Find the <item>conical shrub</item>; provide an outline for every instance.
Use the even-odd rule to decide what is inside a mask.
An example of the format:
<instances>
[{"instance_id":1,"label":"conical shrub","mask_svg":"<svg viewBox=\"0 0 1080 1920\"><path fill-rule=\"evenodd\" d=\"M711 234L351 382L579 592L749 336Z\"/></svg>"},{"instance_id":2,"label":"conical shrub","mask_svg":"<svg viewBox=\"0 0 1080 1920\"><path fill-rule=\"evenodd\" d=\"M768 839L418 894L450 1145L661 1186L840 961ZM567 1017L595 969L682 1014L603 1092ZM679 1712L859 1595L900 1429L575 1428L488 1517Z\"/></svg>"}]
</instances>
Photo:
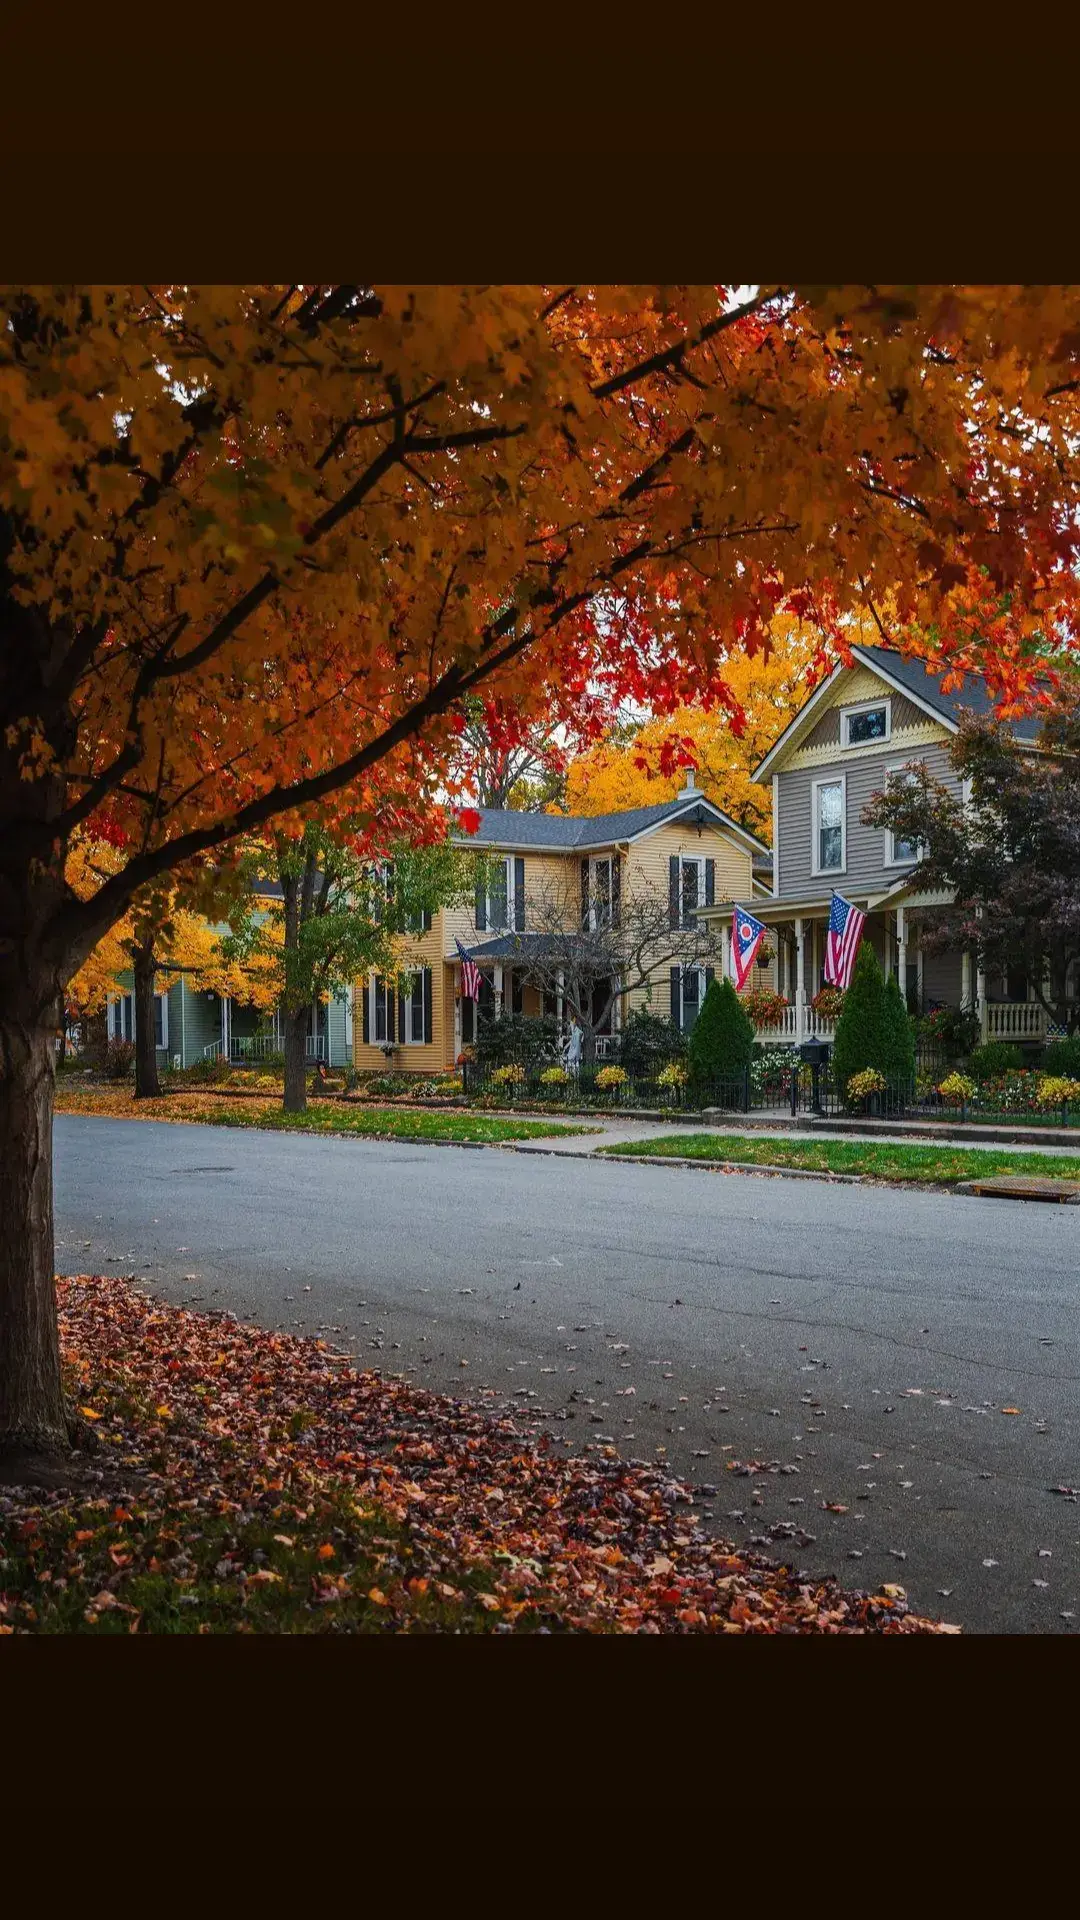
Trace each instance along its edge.
<instances>
[{"instance_id":1,"label":"conical shrub","mask_svg":"<svg viewBox=\"0 0 1080 1920\"><path fill-rule=\"evenodd\" d=\"M697 1018L690 1032L688 1047L688 1060L691 1084L707 1085L717 1081L732 1080L741 1075L752 1059L754 1043L754 1029L740 1002L731 981L726 979L721 982L714 980L708 987Z\"/></svg>"},{"instance_id":2,"label":"conical shrub","mask_svg":"<svg viewBox=\"0 0 1080 1920\"><path fill-rule=\"evenodd\" d=\"M881 970L870 942L864 938L859 947L851 980L837 1024L832 1057L833 1072L838 1087L843 1090L851 1076L867 1069L875 1069L888 1075L888 1062L895 1044L886 1010L886 994Z\"/></svg>"},{"instance_id":3,"label":"conical shrub","mask_svg":"<svg viewBox=\"0 0 1080 1920\"><path fill-rule=\"evenodd\" d=\"M884 1003L884 1019L888 1046L886 1062L881 1068L890 1082L907 1084L913 1078L915 1071L915 1042L912 1023L905 1007L896 976L890 974L885 984Z\"/></svg>"}]
</instances>

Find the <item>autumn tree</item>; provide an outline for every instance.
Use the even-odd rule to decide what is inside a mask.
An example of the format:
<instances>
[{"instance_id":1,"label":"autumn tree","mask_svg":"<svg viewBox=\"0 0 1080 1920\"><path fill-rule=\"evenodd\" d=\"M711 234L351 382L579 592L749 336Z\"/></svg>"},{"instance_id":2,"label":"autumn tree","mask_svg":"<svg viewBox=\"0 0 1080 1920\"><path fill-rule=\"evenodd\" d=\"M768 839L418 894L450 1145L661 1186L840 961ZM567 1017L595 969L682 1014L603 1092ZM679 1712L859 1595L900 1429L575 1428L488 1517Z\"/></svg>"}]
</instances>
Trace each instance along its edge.
<instances>
[{"instance_id":1,"label":"autumn tree","mask_svg":"<svg viewBox=\"0 0 1080 1920\"><path fill-rule=\"evenodd\" d=\"M803 703L815 679L835 664L823 636L785 615L772 623L769 655L734 653L723 661L724 678L740 709L736 716L725 706L689 706L643 721L628 735L626 728L571 761L565 780L565 810L573 814L595 815L655 804L674 798L684 783L686 769L694 768L698 785L735 821L768 842L772 835L772 812L769 797L753 777L755 769Z\"/></svg>"},{"instance_id":2,"label":"autumn tree","mask_svg":"<svg viewBox=\"0 0 1080 1920\"><path fill-rule=\"evenodd\" d=\"M1074 970L1080 970L1080 689L1072 683L1065 698L1048 709L1035 748L999 720L966 715L950 745L951 766L961 785L960 797L915 759L874 796L863 815L867 824L886 828L921 851L912 877L918 889L953 897L924 921L919 935L926 952L969 949L982 971L1022 971L1030 995L1070 1034L1080 1026L1080 1001L1069 990Z\"/></svg>"},{"instance_id":3,"label":"autumn tree","mask_svg":"<svg viewBox=\"0 0 1080 1920\"><path fill-rule=\"evenodd\" d=\"M235 912L224 948L228 958L259 968L281 1010L284 1038L284 1110L298 1113L306 1108L306 1035L311 1006L344 991L373 969L389 979L400 976L404 962L402 944L409 934L422 932L440 907L472 898L475 882L475 857L445 839L426 845L397 845L377 861L353 840L310 821L299 834L278 831L243 856L250 890ZM257 891L258 882L271 878L280 889L280 901Z\"/></svg>"},{"instance_id":4,"label":"autumn tree","mask_svg":"<svg viewBox=\"0 0 1080 1920\"><path fill-rule=\"evenodd\" d=\"M692 701L738 708L724 676L731 650L767 654L772 620L784 610L823 627L867 609L900 639L912 620L950 657L949 597L983 567L1009 613L983 658L992 688L1020 692L1031 675L1020 644L1035 627L1071 634L1080 525L1074 455L1080 418L1080 291L1069 288L764 287L737 301L725 287L340 286L7 287L0 292L0 1254L0 1447L63 1446L65 1434L53 1290L51 1122L55 1045L66 983L142 890L245 835L348 791L349 816L421 813L451 776L453 722L470 694L497 694L530 719L561 712L586 689L660 713ZM122 828L125 864L86 901L65 877L71 837L108 810Z\"/></svg>"}]
</instances>

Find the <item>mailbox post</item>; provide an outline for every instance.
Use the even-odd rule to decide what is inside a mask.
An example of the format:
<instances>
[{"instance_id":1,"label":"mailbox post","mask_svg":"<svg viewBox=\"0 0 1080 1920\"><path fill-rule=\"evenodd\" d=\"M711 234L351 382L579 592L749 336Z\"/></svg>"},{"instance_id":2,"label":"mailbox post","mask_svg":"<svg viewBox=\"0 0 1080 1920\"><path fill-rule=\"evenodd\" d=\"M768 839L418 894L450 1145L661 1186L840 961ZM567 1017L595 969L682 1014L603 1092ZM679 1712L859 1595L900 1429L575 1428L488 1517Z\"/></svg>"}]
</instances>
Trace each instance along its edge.
<instances>
[{"instance_id":1,"label":"mailbox post","mask_svg":"<svg viewBox=\"0 0 1080 1920\"><path fill-rule=\"evenodd\" d=\"M827 1062L830 1050L828 1044L817 1035L802 1043L799 1050L801 1060L811 1067L812 1079L812 1110L815 1115L821 1115L820 1082L820 1070Z\"/></svg>"}]
</instances>

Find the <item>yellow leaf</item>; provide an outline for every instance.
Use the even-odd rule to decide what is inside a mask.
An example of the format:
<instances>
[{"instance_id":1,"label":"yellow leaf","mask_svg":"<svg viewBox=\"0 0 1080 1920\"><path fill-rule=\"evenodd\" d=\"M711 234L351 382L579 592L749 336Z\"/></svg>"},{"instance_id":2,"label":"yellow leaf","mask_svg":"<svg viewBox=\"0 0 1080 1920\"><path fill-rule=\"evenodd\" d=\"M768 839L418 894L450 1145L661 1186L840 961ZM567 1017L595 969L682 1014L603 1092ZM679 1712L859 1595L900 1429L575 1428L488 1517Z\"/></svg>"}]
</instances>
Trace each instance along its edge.
<instances>
[{"instance_id":1,"label":"yellow leaf","mask_svg":"<svg viewBox=\"0 0 1080 1920\"><path fill-rule=\"evenodd\" d=\"M103 1417L93 1409L87 1406L81 1406L79 1409L80 1414L91 1421L97 1421Z\"/></svg>"}]
</instances>

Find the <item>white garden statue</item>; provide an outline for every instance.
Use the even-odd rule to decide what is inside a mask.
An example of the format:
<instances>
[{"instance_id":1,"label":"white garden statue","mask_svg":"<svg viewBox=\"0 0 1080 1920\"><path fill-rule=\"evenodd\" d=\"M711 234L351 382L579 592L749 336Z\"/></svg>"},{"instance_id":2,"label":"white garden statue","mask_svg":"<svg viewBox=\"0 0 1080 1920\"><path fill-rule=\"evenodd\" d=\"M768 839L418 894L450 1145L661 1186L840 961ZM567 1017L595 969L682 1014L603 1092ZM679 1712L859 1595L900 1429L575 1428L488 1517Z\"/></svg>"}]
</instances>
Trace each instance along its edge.
<instances>
[{"instance_id":1,"label":"white garden statue","mask_svg":"<svg viewBox=\"0 0 1080 1920\"><path fill-rule=\"evenodd\" d=\"M581 1027L575 1018L571 1020L566 1056L566 1064L568 1068L573 1069L578 1067L581 1061L583 1036Z\"/></svg>"}]
</instances>

